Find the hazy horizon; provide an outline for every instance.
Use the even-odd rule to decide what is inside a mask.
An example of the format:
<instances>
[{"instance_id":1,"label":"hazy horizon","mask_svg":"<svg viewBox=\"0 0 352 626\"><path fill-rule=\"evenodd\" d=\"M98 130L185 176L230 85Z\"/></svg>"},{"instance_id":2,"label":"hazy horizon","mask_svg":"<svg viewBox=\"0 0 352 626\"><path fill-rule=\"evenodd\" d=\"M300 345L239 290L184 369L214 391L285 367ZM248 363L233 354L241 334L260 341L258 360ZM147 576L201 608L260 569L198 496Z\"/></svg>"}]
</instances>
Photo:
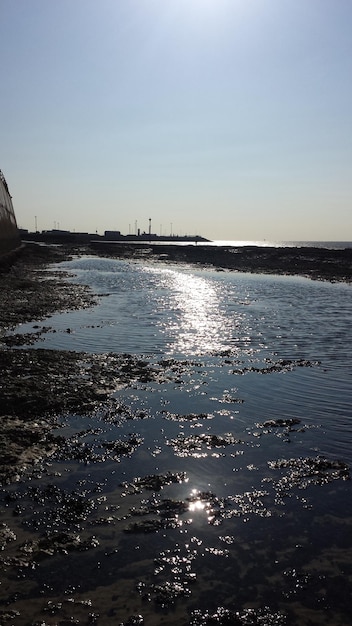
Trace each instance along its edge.
<instances>
[{"instance_id":1,"label":"hazy horizon","mask_svg":"<svg viewBox=\"0 0 352 626\"><path fill-rule=\"evenodd\" d=\"M134 233L136 226L147 233L150 217L155 234L199 234L212 240L329 241L352 241L351 134L352 85L350 80L352 4L346 0L284 0L101 0L100 4L90 0L1 0L0 47L4 77L0 109L2 128L0 166L8 182L19 226L30 230L55 228L102 233L108 229Z\"/></svg>"}]
</instances>

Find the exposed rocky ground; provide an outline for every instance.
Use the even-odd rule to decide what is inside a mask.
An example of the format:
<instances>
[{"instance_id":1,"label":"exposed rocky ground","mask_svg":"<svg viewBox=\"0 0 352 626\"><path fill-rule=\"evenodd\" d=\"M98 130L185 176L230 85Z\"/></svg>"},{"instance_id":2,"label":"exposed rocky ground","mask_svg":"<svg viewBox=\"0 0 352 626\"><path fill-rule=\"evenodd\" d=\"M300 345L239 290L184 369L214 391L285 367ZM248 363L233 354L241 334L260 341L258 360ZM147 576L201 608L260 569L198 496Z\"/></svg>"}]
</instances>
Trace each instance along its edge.
<instances>
[{"instance_id":1,"label":"exposed rocky ground","mask_svg":"<svg viewBox=\"0 0 352 626\"><path fill-rule=\"evenodd\" d=\"M0 484L12 482L30 465L51 454L63 443L55 431L55 416L70 410L88 413L108 398L112 390L138 376L145 379L149 377L145 363L127 355L94 355L70 351L36 350L8 347L14 343L4 335L5 331L30 320L42 318L58 311L78 309L91 306L96 300L86 287L66 281L64 273L46 269L48 265L64 260L78 251L72 249L52 248L29 245L23 249L10 266L3 266L0 271L0 478ZM23 335L22 342L27 340Z\"/></svg>"},{"instance_id":2,"label":"exposed rocky ground","mask_svg":"<svg viewBox=\"0 0 352 626\"><path fill-rule=\"evenodd\" d=\"M9 515L0 524L0 566L9 573L2 586L4 598L0 604L0 623L30 626L64 626L69 623L99 624L96 607L109 604L111 619L123 626L120 615L130 615L124 625L143 624L144 618L122 603L114 589L113 602L102 595L104 588L96 567L89 600L68 585L58 601L43 584L49 598L43 598L45 620L32 622L26 618L31 574L40 562L50 577L55 566L45 566L46 561L77 552L80 556L99 549L99 541L90 531L93 525L107 527L121 524L127 543L132 535L153 535L188 523L191 502L206 510L209 524L218 526L228 519L247 518L250 513L265 519L270 515L269 489L275 494L275 507L295 491L349 479L349 468L342 462L318 457L275 459L270 461L266 488L224 498L209 491L199 492L181 499L161 497L162 488L186 481L186 473L173 471L138 476L121 484L121 502L132 502L120 511L115 502L107 504L100 495L100 484L83 479L73 491L55 483L55 475L50 475L46 486L41 483L41 461L51 457L61 461L77 460L87 466L132 455L143 440L135 435L112 437L102 421L98 441L87 442L95 432L88 428L77 435L63 437L56 418L70 412L88 415L101 411L106 422L113 424L119 420L145 419L143 411L138 409L135 415L110 395L112 391L137 381L148 382L175 376L180 383L183 365L168 359L152 365L132 355L100 354L22 348L20 336L10 342L5 332L21 323L41 319L56 312L93 306L95 297L85 286L72 283L62 271L56 271L54 264L78 254L93 253L89 248L26 245L12 262L0 267L0 481L3 505ZM202 246L115 247L113 254L107 249L95 253L160 261L201 264L223 270L299 274L322 280L351 281L352 250L334 251L311 249L271 249L266 248L218 249ZM161 553L156 561L153 582L148 584L137 568L134 576L128 550L125 556L133 576L139 581L137 589L146 614L152 617L144 623L153 623L155 602L160 615L180 597L188 597L195 575L191 570L195 548L191 544L186 556L175 552ZM213 610L194 609L189 623L193 625L220 624L286 624L280 612L262 608L236 611L220 606ZM220 453L228 448L235 457L242 442L230 434L195 434L187 437L182 435L168 439L166 443L178 457L197 455L206 449ZM285 442L309 428L296 419L265 420L255 426L261 437L282 437ZM311 367L311 362L282 360L268 365L261 373L288 371L295 367ZM164 419L186 423L212 419L212 415L189 413L180 415L164 410ZM293 568L286 576L295 589L302 580ZM102 547L95 560L114 559L115 551L104 554ZM19 481L27 468L38 481ZM157 574L169 576L170 580L157 579ZM242 563L247 564L248 557L243 551ZM326 582L322 577L318 584L325 589ZM228 399L233 403L243 402L236 397ZM215 548L204 548L205 557ZM116 555L119 566L124 553ZM231 541L231 537L221 537L222 542ZM342 588L340 578L334 589ZM28 337L22 335L22 341L27 344Z\"/></svg>"},{"instance_id":3,"label":"exposed rocky ground","mask_svg":"<svg viewBox=\"0 0 352 626\"><path fill-rule=\"evenodd\" d=\"M352 248L340 249L280 247L260 247L254 246L232 247L221 247L200 245L176 246L170 246L156 245L144 246L120 244L116 245L101 244L96 247L98 253L116 257L137 256L150 257L164 261L194 263L214 267L220 270L227 270L245 272L295 275L299 275L321 280L352 282Z\"/></svg>"},{"instance_id":4,"label":"exposed rocky ground","mask_svg":"<svg viewBox=\"0 0 352 626\"><path fill-rule=\"evenodd\" d=\"M92 410L120 384L124 384L134 376L149 376L146 365L130 357L113 355L109 357L64 351L11 349L9 340L4 335L5 331L21 323L43 318L58 311L78 309L91 306L95 301L94 295L85 286L69 282L62 271L56 271L54 264L91 250L83 246L52 247L26 244L12 261L0 266L0 370L1 374L0 393L1 419L0 423L1 447L0 482L12 480L30 463L34 463L41 456L50 454L60 440L52 434L53 419L58 413L69 410ZM295 274L303 274L318 279L352 281L352 249L334 250L303 248L216 248L204 246L154 246L146 247L117 245L94 251L104 255L141 257L164 261L195 263L229 270Z\"/></svg>"}]
</instances>

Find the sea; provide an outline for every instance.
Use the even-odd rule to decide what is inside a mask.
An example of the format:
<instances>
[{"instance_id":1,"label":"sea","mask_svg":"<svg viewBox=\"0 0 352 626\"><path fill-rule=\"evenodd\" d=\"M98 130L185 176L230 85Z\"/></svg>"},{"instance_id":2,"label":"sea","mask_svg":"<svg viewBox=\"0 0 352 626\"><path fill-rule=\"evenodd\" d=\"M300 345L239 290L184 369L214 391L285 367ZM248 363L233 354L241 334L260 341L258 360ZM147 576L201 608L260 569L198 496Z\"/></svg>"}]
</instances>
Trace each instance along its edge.
<instances>
[{"instance_id":1,"label":"sea","mask_svg":"<svg viewBox=\"0 0 352 626\"><path fill-rule=\"evenodd\" d=\"M343 626L351 625L352 569L352 493L350 475L352 464L352 285L310 280L302 277L225 272L150 260L117 259L83 255L58 265L55 269L69 274L71 282L88 285L97 296L97 304L89 309L62 313L18 328L16 332L35 333L39 324L46 328L32 349L74 350L103 355L113 353L134 355L163 373L159 380L133 379L133 383L116 390L114 397L128 410L130 418L106 422L98 415L64 415L62 432L99 450L99 440L132 440L138 443L129 455L88 464L81 461L53 462L52 474L62 490L85 493L95 503L86 530L97 539L95 549L44 560L29 576L36 591L31 599L32 606L49 598L48 618L37 624L66 624L61 615L70 597L71 623L107 625L122 624L199 626L211 624ZM352 243L330 243L329 247L351 247Z\"/></svg>"},{"instance_id":2,"label":"sea","mask_svg":"<svg viewBox=\"0 0 352 626\"><path fill-rule=\"evenodd\" d=\"M333 249L343 249L352 247L352 242L348 241L310 241L306 240L302 241L285 241L249 240L216 240L208 242L208 245L223 246L248 246L271 247L307 247Z\"/></svg>"},{"instance_id":3,"label":"sea","mask_svg":"<svg viewBox=\"0 0 352 626\"><path fill-rule=\"evenodd\" d=\"M181 241L171 238L168 240L151 240L152 245L175 245L179 246L196 245L222 247L242 247L246 246L271 247L298 247L296 248L307 247L331 249L343 249L352 247L352 241L310 241L306 240L300 241L291 241L259 240L213 240L197 241L191 238L185 241ZM145 240L128 240L128 244L139 243L143 243L147 244L151 241L146 238ZM109 240L109 245L116 243L116 245L121 244L121 241L114 242Z\"/></svg>"}]
</instances>

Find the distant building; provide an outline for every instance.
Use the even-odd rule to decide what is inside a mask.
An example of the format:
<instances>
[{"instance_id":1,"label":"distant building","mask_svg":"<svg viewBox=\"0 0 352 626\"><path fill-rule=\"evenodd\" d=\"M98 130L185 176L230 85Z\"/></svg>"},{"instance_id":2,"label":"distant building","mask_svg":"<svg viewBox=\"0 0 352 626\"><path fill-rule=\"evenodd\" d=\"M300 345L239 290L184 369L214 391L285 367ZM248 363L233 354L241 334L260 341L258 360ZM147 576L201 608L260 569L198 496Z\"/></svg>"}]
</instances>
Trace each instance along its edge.
<instances>
[{"instance_id":1,"label":"distant building","mask_svg":"<svg viewBox=\"0 0 352 626\"><path fill-rule=\"evenodd\" d=\"M110 231L104 231L104 235L105 239L112 241L121 239L121 232L119 231L112 231L108 230Z\"/></svg>"}]
</instances>

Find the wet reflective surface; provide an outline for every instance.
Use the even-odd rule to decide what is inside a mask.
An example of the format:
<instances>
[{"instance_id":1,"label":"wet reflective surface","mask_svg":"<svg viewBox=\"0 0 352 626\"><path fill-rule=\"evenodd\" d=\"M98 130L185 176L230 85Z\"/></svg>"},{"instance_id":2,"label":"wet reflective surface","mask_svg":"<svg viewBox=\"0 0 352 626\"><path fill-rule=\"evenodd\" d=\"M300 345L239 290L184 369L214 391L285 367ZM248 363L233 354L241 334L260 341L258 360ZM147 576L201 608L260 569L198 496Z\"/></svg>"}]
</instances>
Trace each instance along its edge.
<instances>
[{"instance_id":1,"label":"wet reflective surface","mask_svg":"<svg viewBox=\"0 0 352 626\"><path fill-rule=\"evenodd\" d=\"M28 480L2 490L0 528L2 575L0 614L4 624L73 624L319 624L348 625L352 584L352 506L350 472L352 457L351 325L352 293L350 286L314 282L299 278L258 276L82 257L63 265L102 296L93 309L60 315L19 329L21 333L36 333L35 347L136 354L145 364L129 374L125 384L93 413L63 415L60 434L66 440L45 465L35 468Z\"/></svg>"}]
</instances>

